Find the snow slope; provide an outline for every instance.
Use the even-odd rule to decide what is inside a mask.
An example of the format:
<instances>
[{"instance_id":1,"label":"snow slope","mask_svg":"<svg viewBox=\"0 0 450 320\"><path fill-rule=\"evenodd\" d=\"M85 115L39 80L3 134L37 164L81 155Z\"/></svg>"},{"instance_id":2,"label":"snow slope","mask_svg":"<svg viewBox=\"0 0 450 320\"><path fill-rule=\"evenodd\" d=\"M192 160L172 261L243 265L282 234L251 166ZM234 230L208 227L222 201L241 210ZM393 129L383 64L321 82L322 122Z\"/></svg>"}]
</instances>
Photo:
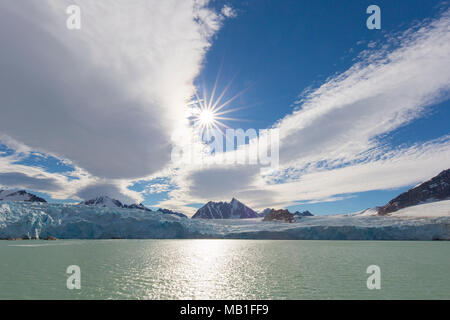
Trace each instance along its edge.
<instances>
[{"instance_id":1,"label":"snow slope","mask_svg":"<svg viewBox=\"0 0 450 320\"><path fill-rule=\"evenodd\" d=\"M450 200L442 200L444 201L439 201L422 204L401 209L397 211L390 214L391 216L396 217L425 217L423 218L432 217L441 217L445 216L450 217Z\"/></svg>"},{"instance_id":2,"label":"snow slope","mask_svg":"<svg viewBox=\"0 0 450 320\"><path fill-rule=\"evenodd\" d=\"M219 220L189 219L159 212L125 208L111 208L75 205L4 201L0 203L0 238L44 238L51 236L59 238L86 239L130 238L225 238L248 239L306 239L341 240L417 240L450 239L450 215L439 216L439 212L446 212L444 206L450 207L449 201L441 202L427 207L428 217L414 216L416 210L423 212L422 208L409 208L410 215L401 212L390 216L374 216L340 215L303 217L294 223L276 222L263 222L262 218L246 219L227 219Z\"/></svg>"}]
</instances>

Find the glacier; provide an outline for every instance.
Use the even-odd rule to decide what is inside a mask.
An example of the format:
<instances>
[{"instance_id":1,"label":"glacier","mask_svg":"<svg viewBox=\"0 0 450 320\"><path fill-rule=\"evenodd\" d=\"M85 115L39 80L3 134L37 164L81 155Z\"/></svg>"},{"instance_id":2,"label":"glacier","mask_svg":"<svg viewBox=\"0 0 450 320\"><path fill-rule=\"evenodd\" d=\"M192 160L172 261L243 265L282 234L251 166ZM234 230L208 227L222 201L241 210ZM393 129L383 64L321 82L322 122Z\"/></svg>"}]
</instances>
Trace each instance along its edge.
<instances>
[{"instance_id":1,"label":"glacier","mask_svg":"<svg viewBox=\"0 0 450 320\"><path fill-rule=\"evenodd\" d=\"M399 213L388 216L379 216L363 214L355 214L301 217L295 223L275 222L263 222L261 218L246 219L212 220L192 219L166 214L156 211L146 211L135 209L93 207L81 205L27 202L1 201L0 206L0 239L22 238L26 239L55 237L61 239L206 239L214 238L223 239L303 239L326 240L450 240L450 215L441 215L431 214L427 216L427 211L449 212L450 201L422 205L422 209L415 207L413 215ZM417 211L424 211L422 215L417 214Z\"/></svg>"}]
</instances>

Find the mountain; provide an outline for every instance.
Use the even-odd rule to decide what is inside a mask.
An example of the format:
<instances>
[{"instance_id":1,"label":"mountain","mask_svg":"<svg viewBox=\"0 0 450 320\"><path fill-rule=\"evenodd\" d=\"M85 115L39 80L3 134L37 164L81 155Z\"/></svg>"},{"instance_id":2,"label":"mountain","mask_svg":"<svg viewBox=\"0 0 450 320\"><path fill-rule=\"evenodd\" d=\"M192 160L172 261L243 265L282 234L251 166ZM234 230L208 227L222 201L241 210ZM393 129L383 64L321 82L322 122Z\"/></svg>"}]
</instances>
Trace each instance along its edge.
<instances>
[{"instance_id":1,"label":"mountain","mask_svg":"<svg viewBox=\"0 0 450 320\"><path fill-rule=\"evenodd\" d=\"M161 208L156 211L159 212L163 214L170 214L178 216L184 218L188 218L187 216L181 213L173 211L168 209L163 209Z\"/></svg>"},{"instance_id":2,"label":"mountain","mask_svg":"<svg viewBox=\"0 0 450 320\"><path fill-rule=\"evenodd\" d=\"M107 196L101 196L94 199L89 200L79 203L79 205L95 206L99 207L108 208L115 208L132 209L141 210L154 213L155 212L145 206L141 203L139 204L135 204L127 205L120 202L119 200L113 199ZM169 214L184 218L187 218L187 216L181 213L176 212L166 209L158 209L157 212L164 214Z\"/></svg>"},{"instance_id":3,"label":"mountain","mask_svg":"<svg viewBox=\"0 0 450 320\"><path fill-rule=\"evenodd\" d=\"M150 211L153 211L146 207L141 203L142 204L134 204L128 205L124 204L118 200L116 199L111 198L107 196L100 196L93 199L84 201L78 204L81 205L94 206L98 207L111 208L120 208L135 209L148 211L152 212Z\"/></svg>"},{"instance_id":4,"label":"mountain","mask_svg":"<svg viewBox=\"0 0 450 320\"><path fill-rule=\"evenodd\" d=\"M234 198L233 198L230 203L222 202L209 202L198 210L192 218L193 219L238 219L255 218L259 217L258 213L253 210Z\"/></svg>"},{"instance_id":5,"label":"mountain","mask_svg":"<svg viewBox=\"0 0 450 320\"><path fill-rule=\"evenodd\" d=\"M275 210L272 208L267 208L265 209L259 213L260 218L261 217L265 217L271 210Z\"/></svg>"},{"instance_id":6,"label":"mountain","mask_svg":"<svg viewBox=\"0 0 450 320\"><path fill-rule=\"evenodd\" d=\"M46 200L23 190L18 191L4 190L0 190L0 201L15 201L36 202L40 202L44 203L48 202Z\"/></svg>"},{"instance_id":7,"label":"mountain","mask_svg":"<svg viewBox=\"0 0 450 320\"><path fill-rule=\"evenodd\" d=\"M298 211L294 212L293 215L298 216L304 217L307 216L313 216L313 214L309 211L307 210L302 212Z\"/></svg>"},{"instance_id":8,"label":"mountain","mask_svg":"<svg viewBox=\"0 0 450 320\"><path fill-rule=\"evenodd\" d=\"M380 207L378 210L378 215L385 215L407 207L417 205L423 203L436 201L450 199L450 169L447 169L431 179L401 194L397 197L388 202L385 206Z\"/></svg>"},{"instance_id":9,"label":"mountain","mask_svg":"<svg viewBox=\"0 0 450 320\"><path fill-rule=\"evenodd\" d=\"M290 222L290 223L294 222L302 217L310 216L314 216L308 211L301 212L297 211L293 213L289 212L289 210L283 209L276 210L274 209L266 209L262 212L265 213L263 221L279 221Z\"/></svg>"},{"instance_id":10,"label":"mountain","mask_svg":"<svg viewBox=\"0 0 450 320\"><path fill-rule=\"evenodd\" d=\"M152 212L152 210L146 207L141 203L139 204L123 205L123 208L134 209L142 210Z\"/></svg>"},{"instance_id":11,"label":"mountain","mask_svg":"<svg viewBox=\"0 0 450 320\"><path fill-rule=\"evenodd\" d=\"M282 209L278 210L272 209L265 216L263 220L264 221L282 221L291 223L295 222L295 219L294 214L290 213L288 210Z\"/></svg>"},{"instance_id":12,"label":"mountain","mask_svg":"<svg viewBox=\"0 0 450 320\"><path fill-rule=\"evenodd\" d=\"M107 196L100 196L93 199L84 201L78 204L80 205L95 206L99 207L114 208L123 208L125 207L119 200L113 199Z\"/></svg>"},{"instance_id":13,"label":"mountain","mask_svg":"<svg viewBox=\"0 0 450 320\"><path fill-rule=\"evenodd\" d=\"M300 212L301 211L297 211L293 213L291 213L295 216L301 217L308 216L313 216L313 214L307 210L306 211ZM259 213L259 215L260 217L264 217L272 211L281 211L271 208L267 208L265 209Z\"/></svg>"}]
</instances>

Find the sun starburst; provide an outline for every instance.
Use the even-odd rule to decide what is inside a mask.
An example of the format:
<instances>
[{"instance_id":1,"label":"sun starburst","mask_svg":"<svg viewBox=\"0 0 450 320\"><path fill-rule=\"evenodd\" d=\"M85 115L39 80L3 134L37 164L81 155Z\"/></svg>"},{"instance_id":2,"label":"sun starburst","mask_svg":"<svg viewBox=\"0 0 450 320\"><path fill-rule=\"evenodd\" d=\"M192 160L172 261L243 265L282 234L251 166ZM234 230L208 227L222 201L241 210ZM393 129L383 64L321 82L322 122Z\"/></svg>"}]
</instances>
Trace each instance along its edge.
<instances>
[{"instance_id":1,"label":"sun starburst","mask_svg":"<svg viewBox=\"0 0 450 320\"><path fill-rule=\"evenodd\" d=\"M204 88L201 98L197 90L195 93L195 99L187 105L192 107L191 118L194 128L202 135L209 135L214 130L218 131L224 134L224 129L230 128L223 121L243 121L242 119L227 117L225 115L243 108L235 108L223 110L228 106L246 91L244 90L234 96L223 102L222 101L231 84L231 81L218 96L216 100L215 96L217 91L218 77L217 78L210 96L209 99Z\"/></svg>"}]
</instances>

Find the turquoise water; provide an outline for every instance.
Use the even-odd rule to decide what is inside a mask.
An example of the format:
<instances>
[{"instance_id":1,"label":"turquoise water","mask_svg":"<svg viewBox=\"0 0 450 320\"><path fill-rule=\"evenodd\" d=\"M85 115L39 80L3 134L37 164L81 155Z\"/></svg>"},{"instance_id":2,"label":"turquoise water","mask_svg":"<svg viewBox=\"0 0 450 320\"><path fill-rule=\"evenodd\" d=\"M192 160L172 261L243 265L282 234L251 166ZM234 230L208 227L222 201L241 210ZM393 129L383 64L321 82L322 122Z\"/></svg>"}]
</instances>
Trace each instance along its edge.
<instances>
[{"instance_id":1,"label":"turquoise water","mask_svg":"<svg viewBox=\"0 0 450 320\"><path fill-rule=\"evenodd\" d=\"M0 241L0 299L450 299L450 242L359 241L288 241L256 240L59 240L55 241ZM369 265L378 265L381 269L381 290L368 290L366 284L367 277L366 269ZM81 270L81 290L70 290L65 286L69 275L65 272L69 265L78 265Z\"/></svg>"}]
</instances>

